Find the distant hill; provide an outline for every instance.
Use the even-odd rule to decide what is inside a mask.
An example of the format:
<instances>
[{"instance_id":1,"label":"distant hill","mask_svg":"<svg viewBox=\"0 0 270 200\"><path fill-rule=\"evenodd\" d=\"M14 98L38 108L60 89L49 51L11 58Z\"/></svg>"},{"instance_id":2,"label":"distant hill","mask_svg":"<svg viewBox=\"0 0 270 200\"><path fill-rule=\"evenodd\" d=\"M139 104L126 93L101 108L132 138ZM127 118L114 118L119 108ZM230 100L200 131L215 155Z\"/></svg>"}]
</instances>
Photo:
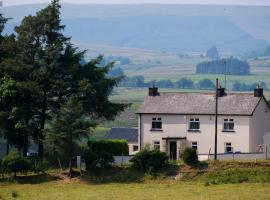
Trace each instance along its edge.
<instances>
[{"instance_id":1,"label":"distant hill","mask_svg":"<svg viewBox=\"0 0 270 200\"><path fill-rule=\"evenodd\" d=\"M72 36L73 40L79 43L92 43L115 46L175 52L204 52L212 46L216 45L220 52L239 53L261 50L265 47L270 40L270 16L269 7L251 6L228 6L174 5L154 5L150 4L140 5L89 5L63 4L62 11L63 22L67 25L66 30L67 35ZM15 25L26 15L34 12L44 7L45 3L41 5L30 5L7 7L1 8L1 12L6 16L15 18L8 25L6 31L10 32Z\"/></svg>"}]
</instances>

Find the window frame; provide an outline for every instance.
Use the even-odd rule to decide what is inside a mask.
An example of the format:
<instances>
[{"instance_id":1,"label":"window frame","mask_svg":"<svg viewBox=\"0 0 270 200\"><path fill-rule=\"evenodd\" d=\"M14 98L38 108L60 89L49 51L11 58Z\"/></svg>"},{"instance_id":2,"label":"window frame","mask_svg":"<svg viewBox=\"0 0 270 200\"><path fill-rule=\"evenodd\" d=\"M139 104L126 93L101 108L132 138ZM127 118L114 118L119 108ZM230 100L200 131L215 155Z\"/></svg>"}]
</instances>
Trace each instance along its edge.
<instances>
[{"instance_id":1,"label":"window frame","mask_svg":"<svg viewBox=\"0 0 270 200\"><path fill-rule=\"evenodd\" d=\"M139 146L137 145L133 145L133 153L134 152L139 151ZM134 149L135 147L137 150Z\"/></svg>"},{"instance_id":2,"label":"window frame","mask_svg":"<svg viewBox=\"0 0 270 200\"><path fill-rule=\"evenodd\" d=\"M224 152L227 153L233 153L233 149L232 142L225 142L224 147ZM227 151L228 148L231 148L231 151ZM229 144L231 145L228 145Z\"/></svg>"},{"instance_id":3,"label":"window frame","mask_svg":"<svg viewBox=\"0 0 270 200\"><path fill-rule=\"evenodd\" d=\"M232 118L224 118L223 121L223 132L235 132L235 120ZM231 125L232 127L232 128L230 127Z\"/></svg>"},{"instance_id":4,"label":"window frame","mask_svg":"<svg viewBox=\"0 0 270 200\"><path fill-rule=\"evenodd\" d=\"M192 132L192 131L195 132L199 132L201 127L200 120L201 119L196 117L192 117L190 118L189 119L188 130ZM194 126L198 126L198 128L194 128Z\"/></svg>"},{"instance_id":5,"label":"window frame","mask_svg":"<svg viewBox=\"0 0 270 200\"><path fill-rule=\"evenodd\" d=\"M154 130L158 131L162 130L162 118L160 117L153 117L152 120L151 126L151 130L156 131Z\"/></svg>"},{"instance_id":6,"label":"window frame","mask_svg":"<svg viewBox=\"0 0 270 200\"><path fill-rule=\"evenodd\" d=\"M160 146L161 148L160 143L160 141L156 141L158 140L154 141L153 142L153 149L156 150L160 151Z\"/></svg>"},{"instance_id":7,"label":"window frame","mask_svg":"<svg viewBox=\"0 0 270 200\"><path fill-rule=\"evenodd\" d=\"M198 142L196 141L191 141L191 148L197 149L196 150L197 152L198 149ZM193 144L196 143L196 145Z\"/></svg>"}]
</instances>

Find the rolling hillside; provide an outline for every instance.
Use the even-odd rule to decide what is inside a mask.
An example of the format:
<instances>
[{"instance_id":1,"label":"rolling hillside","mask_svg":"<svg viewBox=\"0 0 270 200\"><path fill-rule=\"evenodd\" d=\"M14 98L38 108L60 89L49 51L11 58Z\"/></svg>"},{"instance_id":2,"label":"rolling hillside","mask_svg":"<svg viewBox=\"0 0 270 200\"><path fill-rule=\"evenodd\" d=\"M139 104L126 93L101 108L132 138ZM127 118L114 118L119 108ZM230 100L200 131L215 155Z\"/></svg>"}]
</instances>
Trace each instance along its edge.
<instances>
[{"instance_id":1,"label":"rolling hillside","mask_svg":"<svg viewBox=\"0 0 270 200\"><path fill-rule=\"evenodd\" d=\"M215 6L207 5L203 6L199 5L154 5L150 4L140 5L89 5L63 4L62 11L62 18L67 26L66 33L74 38L72 40L80 43L92 43L115 46L175 52L203 52L213 45L216 45L222 52L237 53L249 52L255 50L260 50L264 48L270 40L269 34L270 28L269 20L270 16L269 7L249 6ZM7 16L13 18L8 25L6 31L10 32L14 26L21 20L23 16L33 13L46 5L42 4L40 5L30 5L7 7L1 8L1 12Z\"/></svg>"}]
</instances>

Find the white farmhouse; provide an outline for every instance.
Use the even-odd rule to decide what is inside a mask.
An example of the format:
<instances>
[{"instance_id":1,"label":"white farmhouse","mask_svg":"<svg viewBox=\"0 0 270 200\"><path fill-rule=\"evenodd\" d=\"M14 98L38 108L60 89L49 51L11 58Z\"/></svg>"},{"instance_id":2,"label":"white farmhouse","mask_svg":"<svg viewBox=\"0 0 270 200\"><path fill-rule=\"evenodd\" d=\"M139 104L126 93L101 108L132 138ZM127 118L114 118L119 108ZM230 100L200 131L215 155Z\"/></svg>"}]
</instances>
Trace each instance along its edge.
<instances>
[{"instance_id":1,"label":"white farmhouse","mask_svg":"<svg viewBox=\"0 0 270 200\"><path fill-rule=\"evenodd\" d=\"M143 103L137 112L139 119L139 144L142 149L145 145L167 152L171 159L178 159L183 149L189 146L197 149L198 154L203 154L214 153L215 129L215 93L200 93L168 92L158 92L158 88L149 88L149 95L145 98ZM261 151L261 147L263 143L263 136L270 131L270 108L263 94L263 88L256 89L251 93L232 93L226 94L221 87L218 91L218 130L217 149L218 153L243 152L241 153L252 152L256 152Z\"/></svg>"}]
</instances>

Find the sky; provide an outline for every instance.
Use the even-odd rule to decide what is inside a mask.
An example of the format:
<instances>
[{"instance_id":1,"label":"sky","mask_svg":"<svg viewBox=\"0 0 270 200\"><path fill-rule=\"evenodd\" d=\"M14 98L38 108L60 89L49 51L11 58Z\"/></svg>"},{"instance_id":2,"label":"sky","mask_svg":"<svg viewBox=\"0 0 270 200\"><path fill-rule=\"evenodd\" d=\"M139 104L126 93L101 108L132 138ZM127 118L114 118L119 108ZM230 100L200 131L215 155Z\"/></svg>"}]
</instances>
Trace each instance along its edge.
<instances>
[{"instance_id":1,"label":"sky","mask_svg":"<svg viewBox=\"0 0 270 200\"><path fill-rule=\"evenodd\" d=\"M214 4L245 5L266 5L270 6L270 0L60 0L60 2L75 3L80 4L78 3L89 4L135 4L150 3L171 4ZM48 3L51 1L49 0L0 0L1 1L3 2L3 6L8 6L25 4L38 3Z\"/></svg>"}]
</instances>

